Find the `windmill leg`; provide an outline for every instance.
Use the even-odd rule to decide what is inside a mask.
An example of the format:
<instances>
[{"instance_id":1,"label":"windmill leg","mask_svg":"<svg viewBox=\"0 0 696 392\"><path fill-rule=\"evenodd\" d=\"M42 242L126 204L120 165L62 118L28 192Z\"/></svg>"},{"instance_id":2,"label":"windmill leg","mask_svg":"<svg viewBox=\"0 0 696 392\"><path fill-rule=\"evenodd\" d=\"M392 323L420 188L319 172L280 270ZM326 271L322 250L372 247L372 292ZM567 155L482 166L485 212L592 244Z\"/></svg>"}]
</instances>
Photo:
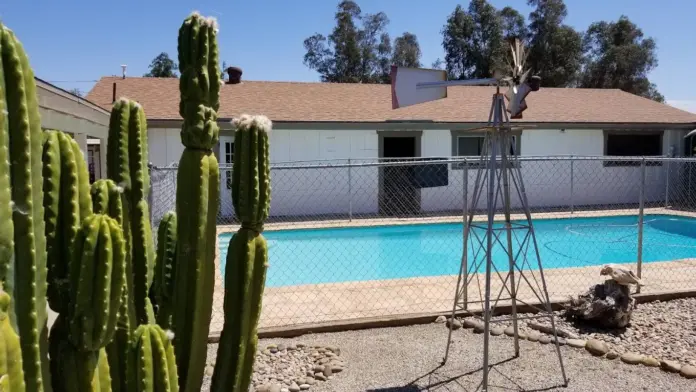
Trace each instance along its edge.
<instances>
[{"instance_id":1,"label":"windmill leg","mask_svg":"<svg viewBox=\"0 0 696 392\"><path fill-rule=\"evenodd\" d=\"M554 336L554 341L562 375L564 387L568 385L568 381L565 370L564 364L560 350L560 346L558 342L558 337L555 320L555 316L551 307L547 286L544 275L543 267L540 258L538 245L529 207L528 201L521 171L518 166L514 169L519 180L519 186L524 212L527 220L530 233L536 254L539 272L542 283L543 297L546 309L549 314L551 320L551 324Z\"/></svg>"},{"instance_id":2,"label":"windmill leg","mask_svg":"<svg viewBox=\"0 0 696 392\"><path fill-rule=\"evenodd\" d=\"M488 391L489 361L490 320L491 316L490 301L491 293L491 270L493 261L492 257L493 239L494 232L493 227L495 211L495 201L494 197L495 191L495 184L496 160L498 145L497 138L489 133L488 138L490 147L490 157L488 165L488 196L487 200L488 214L488 221L486 239L487 243L486 248L486 264L485 287L484 328L483 376L482 387L484 391Z\"/></svg>"},{"instance_id":3,"label":"windmill leg","mask_svg":"<svg viewBox=\"0 0 696 392\"><path fill-rule=\"evenodd\" d=\"M502 139L501 160L502 164L501 173L503 177L504 194L504 208L507 242L507 249L509 266L510 282L510 289L512 320L514 335L513 339L514 343L515 357L519 357L520 352L518 330L516 294L515 265L515 261L513 253L511 215L511 207L509 179L509 170L508 165L511 161L508 160L508 153L511 139L508 134L503 134Z\"/></svg>"}]
</instances>

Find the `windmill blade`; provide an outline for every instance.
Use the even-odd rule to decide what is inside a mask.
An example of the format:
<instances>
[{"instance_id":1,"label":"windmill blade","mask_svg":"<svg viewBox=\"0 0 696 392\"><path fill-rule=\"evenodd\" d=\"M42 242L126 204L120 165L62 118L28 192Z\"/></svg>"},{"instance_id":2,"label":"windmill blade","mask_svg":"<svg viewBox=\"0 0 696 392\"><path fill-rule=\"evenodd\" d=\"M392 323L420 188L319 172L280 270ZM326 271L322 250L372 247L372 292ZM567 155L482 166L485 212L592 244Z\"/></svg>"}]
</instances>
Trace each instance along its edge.
<instances>
[{"instance_id":1,"label":"windmill blade","mask_svg":"<svg viewBox=\"0 0 696 392\"><path fill-rule=\"evenodd\" d=\"M527 69L520 78L519 82L520 84L525 83L530 72L530 69Z\"/></svg>"}]
</instances>

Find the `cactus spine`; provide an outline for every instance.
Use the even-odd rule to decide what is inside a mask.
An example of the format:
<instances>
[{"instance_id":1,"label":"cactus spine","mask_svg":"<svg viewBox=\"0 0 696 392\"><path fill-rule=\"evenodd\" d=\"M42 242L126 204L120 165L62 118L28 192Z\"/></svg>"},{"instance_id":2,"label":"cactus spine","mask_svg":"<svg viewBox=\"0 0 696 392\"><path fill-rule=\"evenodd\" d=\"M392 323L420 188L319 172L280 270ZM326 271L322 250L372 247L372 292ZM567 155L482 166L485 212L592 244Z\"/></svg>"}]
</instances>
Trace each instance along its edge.
<instances>
[{"instance_id":1,"label":"cactus spine","mask_svg":"<svg viewBox=\"0 0 696 392\"><path fill-rule=\"evenodd\" d=\"M25 392L25 387L24 376L22 366L22 357L19 340L19 337L10 324L9 317L10 304L11 300L9 295L0 289L0 391L7 392Z\"/></svg>"},{"instance_id":2,"label":"cactus spine","mask_svg":"<svg viewBox=\"0 0 696 392\"><path fill-rule=\"evenodd\" d=\"M130 383L133 387L132 392L179 392L176 361L174 354L174 349L171 343L171 332L166 332L159 326L155 324L148 325L140 325L134 333L134 340L131 353L136 370L132 375L135 379Z\"/></svg>"},{"instance_id":3,"label":"cactus spine","mask_svg":"<svg viewBox=\"0 0 696 392\"><path fill-rule=\"evenodd\" d=\"M9 173L10 187L0 188L0 193L6 193L0 198L6 201L11 197L13 233L8 230L7 211L3 210L2 235L3 259L0 263L5 274L2 278L6 289L13 299L13 308L10 312L11 323L19 332L26 388L31 391L42 391L47 387L49 376L47 363L46 262L46 243L43 202L42 155L42 135L34 75L22 46L10 29L0 24L1 86L2 94L0 98L4 103L2 129L0 133L4 133L2 149L8 148L5 173ZM10 232L13 237L13 252L8 249ZM2 208L6 210L8 203L4 203Z\"/></svg>"},{"instance_id":4,"label":"cactus spine","mask_svg":"<svg viewBox=\"0 0 696 392\"><path fill-rule=\"evenodd\" d=\"M236 214L242 225L232 238L229 245L226 262L224 310L225 320L219 344L213 377L211 391L223 391L246 392L250 385L257 345L257 327L260 315L267 267L268 250L266 241L262 234L264 221L268 218L270 207L270 192L269 133L271 129L271 121L262 116L244 116L233 122L235 126L235 149L233 171L232 199Z\"/></svg>"},{"instance_id":5,"label":"cactus spine","mask_svg":"<svg viewBox=\"0 0 696 392\"><path fill-rule=\"evenodd\" d=\"M205 18L194 12L185 19L179 30L178 45L179 68L181 73L180 86L180 114L184 120L181 131L181 141L185 148L180 159L177 176L176 212L178 222L177 245L175 269L175 308L173 314L173 328L176 335L175 347L181 390L191 392L200 390L206 362L207 342L213 301L216 237L216 217L219 206L219 171L218 162L212 150L218 139L217 111L219 107L220 78L217 39L217 24L213 18Z\"/></svg>"},{"instance_id":6,"label":"cactus spine","mask_svg":"<svg viewBox=\"0 0 696 392\"><path fill-rule=\"evenodd\" d=\"M174 293L174 266L176 251L177 220L175 212L169 211L164 216L159 225L158 230L157 252L156 259L156 266L153 283L153 289L156 305L157 303L157 324L166 329L171 328L171 321L172 315L175 305L173 301Z\"/></svg>"}]
</instances>

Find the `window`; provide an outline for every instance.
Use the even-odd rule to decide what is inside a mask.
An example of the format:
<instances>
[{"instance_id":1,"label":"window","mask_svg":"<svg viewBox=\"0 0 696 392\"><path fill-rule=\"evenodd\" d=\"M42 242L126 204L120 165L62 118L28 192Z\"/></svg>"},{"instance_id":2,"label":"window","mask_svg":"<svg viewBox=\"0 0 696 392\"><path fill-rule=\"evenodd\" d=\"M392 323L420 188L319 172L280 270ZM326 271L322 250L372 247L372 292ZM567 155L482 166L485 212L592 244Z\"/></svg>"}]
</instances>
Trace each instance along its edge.
<instances>
[{"instance_id":1,"label":"window","mask_svg":"<svg viewBox=\"0 0 696 392\"><path fill-rule=\"evenodd\" d=\"M475 157L479 156L484 152L485 146L485 136L482 134L474 134L464 131L452 131L453 141L452 155L456 157ZM509 155L519 155L520 149L520 143L518 135L511 135L512 143L510 147ZM469 161L467 166L470 168L479 168L479 161ZM463 169L463 163L453 163L453 169Z\"/></svg>"},{"instance_id":2,"label":"window","mask_svg":"<svg viewBox=\"0 0 696 392\"><path fill-rule=\"evenodd\" d=\"M224 163L229 167L225 170L226 176L226 185L227 189L232 189L232 173L231 166L234 161L234 142L223 141L224 147Z\"/></svg>"},{"instance_id":3,"label":"window","mask_svg":"<svg viewBox=\"0 0 696 392\"><path fill-rule=\"evenodd\" d=\"M612 156L637 157L662 156L662 144L663 132L648 132L632 133L625 131L618 131L614 132L605 132L605 156ZM636 166L640 165L640 160L628 161L620 161L605 161L604 166ZM648 161L645 165L660 165L661 161Z\"/></svg>"}]
</instances>

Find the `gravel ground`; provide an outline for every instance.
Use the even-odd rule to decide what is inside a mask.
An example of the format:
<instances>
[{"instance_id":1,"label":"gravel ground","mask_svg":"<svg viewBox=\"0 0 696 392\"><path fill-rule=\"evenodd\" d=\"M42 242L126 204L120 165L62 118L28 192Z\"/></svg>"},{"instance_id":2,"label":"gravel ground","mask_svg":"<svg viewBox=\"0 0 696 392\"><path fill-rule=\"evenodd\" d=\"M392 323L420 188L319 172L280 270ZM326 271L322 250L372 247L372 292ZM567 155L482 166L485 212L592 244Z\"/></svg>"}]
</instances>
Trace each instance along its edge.
<instances>
[{"instance_id":1,"label":"gravel ground","mask_svg":"<svg viewBox=\"0 0 696 392\"><path fill-rule=\"evenodd\" d=\"M439 367L444 351L448 332L443 323L407 327L376 329L325 334L311 334L292 339L262 339L258 345L263 348L271 344L288 346L302 344L339 348L346 369L328 380L311 385L310 392L351 392L358 391L381 392L452 391L477 391L481 378L483 336L466 329L454 331L449 360L445 366ZM500 362L491 370L489 391L517 390L538 391L587 391L591 392L612 391L696 391L696 381L640 365L628 365L619 361L593 357L583 349L576 349L566 346L560 347L570 384L564 389L554 345L521 341L521 358L512 359L512 339L505 336L490 336L491 365ZM209 360L213 360L218 345L210 344L209 349ZM207 391L208 379L202 390Z\"/></svg>"},{"instance_id":2,"label":"gravel ground","mask_svg":"<svg viewBox=\"0 0 696 392\"><path fill-rule=\"evenodd\" d=\"M696 298L689 298L662 302L658 301L649 303L639 304L633 312L630 325L624 330L616 330L610 331L572 324L561 317L561 313L557 312L558 327L566 331L574 333L583 339L596 339L605 341L611 350L620 354L631 352L653 356L657 358L677 361L683 364L687 363L696 366ZM548 321L544 319L538 319L533 322L550 326ZM519 325L523 331L531 331L522 320Z\"/></svg>"}]
</instances>

